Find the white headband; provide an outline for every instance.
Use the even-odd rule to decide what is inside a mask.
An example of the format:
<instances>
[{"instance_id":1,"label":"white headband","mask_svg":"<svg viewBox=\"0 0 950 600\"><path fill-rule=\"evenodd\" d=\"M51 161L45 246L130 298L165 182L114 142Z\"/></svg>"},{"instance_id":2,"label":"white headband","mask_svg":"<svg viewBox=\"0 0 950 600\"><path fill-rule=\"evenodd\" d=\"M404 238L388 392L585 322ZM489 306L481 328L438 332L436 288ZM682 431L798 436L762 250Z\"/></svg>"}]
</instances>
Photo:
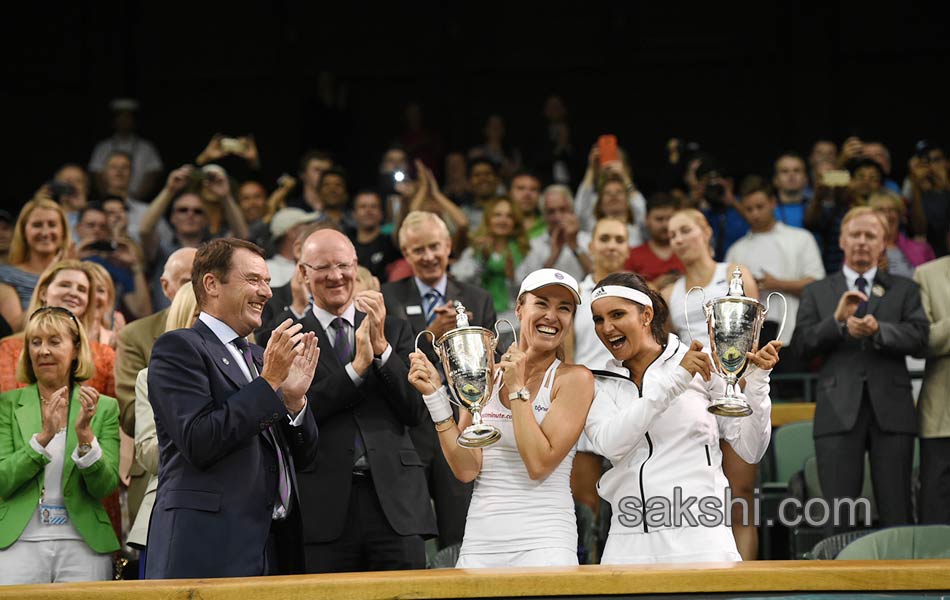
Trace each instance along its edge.
<instances>
[{"instance_id":1,"label":"white headband","mask_svg":"<svg viewBox=\"0 0 950 600\"><path fill-rule=\"evenodd\" d=\"M629 287L616 285L608 285L596 288L592 294L591 302L606 297L618 297L633 301L645 306L653 307L653 303L648 295L638 290Z\"/></svg>"}]
</instances>

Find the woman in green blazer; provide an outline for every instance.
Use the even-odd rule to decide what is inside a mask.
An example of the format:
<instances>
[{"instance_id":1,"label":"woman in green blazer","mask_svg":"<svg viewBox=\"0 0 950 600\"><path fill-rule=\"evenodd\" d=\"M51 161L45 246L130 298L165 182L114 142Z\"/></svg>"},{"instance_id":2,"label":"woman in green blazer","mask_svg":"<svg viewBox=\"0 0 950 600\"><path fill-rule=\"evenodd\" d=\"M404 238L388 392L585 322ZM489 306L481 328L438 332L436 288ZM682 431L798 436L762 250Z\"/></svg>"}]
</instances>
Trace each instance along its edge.
<instances>
[{"instance_id":1,"label":"woman in green blazer","mask_svg":"<svg viewBox=\"0 0 950 600\"><path fill-rule=\"evenodd\" d=\"M119 484L118 468L119 442L117 401L81 384L93 374L94 368L84 327L68 309L46 306L33 313L26 325L23 352L16 370L18 380L32 385L0 394L0 565L0 584L42 583L110 579L112 572L111 554L120 547L102 502Z\"/></svg>"}]
</instances>

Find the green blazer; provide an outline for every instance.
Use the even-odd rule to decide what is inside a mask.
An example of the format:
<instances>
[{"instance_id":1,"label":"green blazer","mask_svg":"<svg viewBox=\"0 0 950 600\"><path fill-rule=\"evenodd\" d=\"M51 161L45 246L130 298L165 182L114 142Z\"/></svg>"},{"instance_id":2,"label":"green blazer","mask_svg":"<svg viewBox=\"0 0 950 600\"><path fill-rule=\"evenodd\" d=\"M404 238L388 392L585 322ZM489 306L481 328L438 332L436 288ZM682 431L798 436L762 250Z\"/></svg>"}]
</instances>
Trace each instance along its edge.
<instances>
[{"instance_id":1,"label":"green blazer","mask_svg":"<svg viewBox=\"0 0 950 600\"><path fill-rule=\"evenodd\" d=\"M74 385L69 407L63 478L63 494L68 515L76 529L93 551L100 553L111 553L120 547L108 515L101 500L112 493L119 484L119 414L117 400L100 394L97 410L91 421L91 428L102 450L102 457L87 469L78 469L70 457L77 444L75 425L81 406L78 397L79 387ZM31 448L29 440L43 428L37 385L32 385L0 394L0 550L9 547L18 539L37 509L44 480L44 469L49 460Z\"/></svg>"}]
</instances>

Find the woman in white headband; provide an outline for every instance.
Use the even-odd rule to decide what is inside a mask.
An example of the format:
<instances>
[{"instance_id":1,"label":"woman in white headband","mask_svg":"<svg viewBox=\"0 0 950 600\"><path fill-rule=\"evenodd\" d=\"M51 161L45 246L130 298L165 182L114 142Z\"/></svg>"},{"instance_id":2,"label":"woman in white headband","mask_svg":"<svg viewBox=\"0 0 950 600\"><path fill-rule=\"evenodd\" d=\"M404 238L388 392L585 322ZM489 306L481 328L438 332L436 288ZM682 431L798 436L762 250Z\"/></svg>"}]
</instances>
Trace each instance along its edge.
<instances>
[{"instance_id":1,"label":"woman in white headband","mask_svg":"<svg viewBox=\"0 0 950 600\"><path fill-rule=\"evenodd\" d=\"M574 453L593 396L594 378L585 367L561 363L564 336L570 331L580 297L576 280L568 274L555 269L540 269L527 276L520 287L516 309L521 328L519 343L509 347L496 367L492 394L481 413L483 421L501 430L500 441L484 448L466 449L455 443L460 432L471 423L471 413L462 410L456 425L444 386L439 388L440 376L422 352L411 353L409 381L422 393L448 464L459 481L475 481L457 568L520 566L551 566L578 565L577 528L570 488L570 474Z\"/></svg>"},{"instance_id":2,"label":"woman in white headband","mask_svg":"<svg viewBox=\"0 0 950 600\"><path fill-rule=\"evenodd\" d=\"M716 417L705 410L712 396L724 392L724 380L712 371L711 360L697 340L688 347L676 335L663 332L669 313L665 301L634 273L613 273L602 280L593 291L591 305L596 332L613 356L604 372L596 372L596 391L585 429L595 450L614 464L598 483L599 494L612 505L612 518L602 564L720 561L741 561L731 529L724 524L728 482L722 471L720 440L728 442L745 461L758 462L764 453L770 438L769 370L778 362L777 346L769 345L746 357L758 367L740 381L744 396L753 408L753 415L742 418Z\"/></svg>"}]
</instances>

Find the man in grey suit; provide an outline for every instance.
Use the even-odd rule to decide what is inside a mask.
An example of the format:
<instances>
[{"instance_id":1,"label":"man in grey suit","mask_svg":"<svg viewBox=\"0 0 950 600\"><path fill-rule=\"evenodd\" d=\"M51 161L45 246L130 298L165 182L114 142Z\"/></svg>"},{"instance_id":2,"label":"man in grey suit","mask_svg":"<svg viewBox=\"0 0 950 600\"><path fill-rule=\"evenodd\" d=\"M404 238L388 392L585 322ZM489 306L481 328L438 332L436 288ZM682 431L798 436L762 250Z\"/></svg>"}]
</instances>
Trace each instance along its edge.
<instances>
[{"instance_id":1,"label":"man in grey suit","mask_svg":"<svg viewBox=\"0 0 950 600\"><path fill-rule=\"evenodd\" d=\"M929 323L924 312L918 286L909 279L889 274L877 268L879 258L885 249L885 225L881 216L865 206L851 209L842 220L839 244L844 254L843 270L805 287L791 348L807 361L821 358L814 429L819 477L823 493L833 508L835 499L858 497L862 488L865 450L869 453L872 482L882 527L911 523L911 469L917 421L905 355L921 355L927 347ZM844 529L848 524L841 521L834 526Z\"/></svg>"},{"instance_id":2,"label":"man in grey suit","mask_svg":"<svg viewBox=\"0 0 950 600\"><path fill-rule=\"evenodd\" d=\"M382 288L387 314L406 319L410 324L413 336L426 329L432 331L437 339L446 332L456 327L456 312L454 302L459 301L467 309L470 325L492 329L496 319L496 312L490 295L483 289L447 278L448 259L451 249L451 239L446 225L436 214L414 210L404 220L399 231L399 244L404 256L412 267L413 277L385 284ZM425 467L429 491L434 502L439 533L439 546L444 547L461 542L472 489L472 483L463 484L454 477L443 455L433 425L427 420L410 430L410 435ZM427 337L420 341L420 348L424 350L433 364L439 364Z\"/></svg>"}]
</instances>

